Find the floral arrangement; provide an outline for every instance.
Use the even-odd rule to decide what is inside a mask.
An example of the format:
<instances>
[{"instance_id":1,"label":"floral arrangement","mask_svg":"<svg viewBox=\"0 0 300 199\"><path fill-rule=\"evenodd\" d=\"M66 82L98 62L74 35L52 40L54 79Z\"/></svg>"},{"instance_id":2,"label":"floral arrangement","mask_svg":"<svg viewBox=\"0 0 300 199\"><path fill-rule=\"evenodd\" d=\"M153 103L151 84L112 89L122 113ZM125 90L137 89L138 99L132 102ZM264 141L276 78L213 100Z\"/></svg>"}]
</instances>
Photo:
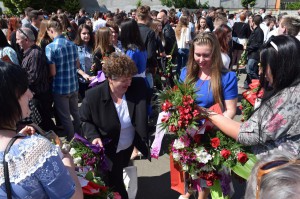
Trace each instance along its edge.
<instances>
[{"instance_id":1,"label":"floral arrangement","mask_svg":"<svg viewBox=\"0 0 300 199\"><path fill-rule=\"evenodd\" d=\"M236 171L243 169L244 165L248 162L249 157L253 158L252 154L247 153L241 145L231 138L225 135L220 131L214 128L213 126L207 118L206 111L202 111L203 109L198 106L195 100L197 96L194 84L189 82L187 83L183 83L175 82L175 86L160 92L158 95L159 102L162 110L162 115L159 126L164 130L174 134L176 138L171 144L170 149L173 159L181 168L185 172L189 175L192 184L198 179L200 178L206 181L207 186L213 186L216 180L221 180L221 184L217 189L222 192L224 196L229 195L230 191L228 180L230 179L228 176L228 172L223 172L223 170L240 167ZM222 114L219 104L210 108L215 112ZM157 157L157 150L153 146L152 153L153 157ZM250 174L251 169L247 170L247 174ZM157 143L155 139L153 143Z\"/></svg>"},{"instance_id":2,"label":"floral arrangement","mask_svg":"<svg viewBox=\"0 0 300 199\"><path fill-rule=\"evenodd\" d=\"M68 151L73 158L74 163L76 166L76 171L82 187L85 199L119 199L121 198L119 194L112 192L110 188L106 186L101 177L101 173L108 170L108 166L105 155L104 148L97 145L94 145L90 143L84 138L77 134L75 134L73 139L69 142L63 141L62 149Z\"/></svg>"},{"instance_id":3,"label":"floral arrangement","mask_svg":"<svg viewBox=\"0 0 300 199\"><path fill-rule=\"evenodd\" d=\"M260 85L259 80L254 79L251 84L249 84L250 89L242 93L243 98L241 101L241 106L239 107L242 112L242 117L241 121L245 121L248 120L254 110L255 104L256 103L258 102L258 99L262 98L262 97L264 93L262 89L260 89Z\"/></svg>"}]
</instances>

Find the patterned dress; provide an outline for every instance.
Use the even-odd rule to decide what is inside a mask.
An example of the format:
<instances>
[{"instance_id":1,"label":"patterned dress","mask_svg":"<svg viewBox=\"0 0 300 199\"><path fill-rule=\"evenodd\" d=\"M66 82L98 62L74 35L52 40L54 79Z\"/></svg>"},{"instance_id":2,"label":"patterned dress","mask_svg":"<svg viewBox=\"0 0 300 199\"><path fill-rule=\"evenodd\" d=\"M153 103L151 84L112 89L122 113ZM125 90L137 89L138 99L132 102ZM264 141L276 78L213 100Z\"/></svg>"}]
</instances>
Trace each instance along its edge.
<instances>
[{"instance_id":1,"label":"patterned dress","mask_svg":"<svg viewBox=\"0 0 300 199\"><path fill-rule=\"evenodd\" d=\"M241 126L240 131L238 137L238 142L244 145L252 146L253 153L259 156L265 154L265 153L274 151L276 149L282 150L283 149L287 150L292 153L298 154L300 150L300 97L299 99L300 91L300 85L299 83L296 85L285 89L278 93L274 96L266 103L262 104L260 108L255 111L251 117L245 122Z\"/></svg>"},{"instance_id":2,"label":"patterned dress","mask_svg":"<svg viewBox=\"0 0 300 199\"><path fill-rule=\"evenodd\" d=\"M62 162L61 158L59 155L59 149L43 137L36 135L26 137L19 142L13 145L5 158L8 163L11 187L12 187L12 197L18 199L45 199L49 198L54 199L66 199L71 198L75 191L75 184L70 174ZM7 197L5 190L4 172L3 165L3 156L4 152L0 150L0 199L6 199Z\"/></svg>"}]
</instances>

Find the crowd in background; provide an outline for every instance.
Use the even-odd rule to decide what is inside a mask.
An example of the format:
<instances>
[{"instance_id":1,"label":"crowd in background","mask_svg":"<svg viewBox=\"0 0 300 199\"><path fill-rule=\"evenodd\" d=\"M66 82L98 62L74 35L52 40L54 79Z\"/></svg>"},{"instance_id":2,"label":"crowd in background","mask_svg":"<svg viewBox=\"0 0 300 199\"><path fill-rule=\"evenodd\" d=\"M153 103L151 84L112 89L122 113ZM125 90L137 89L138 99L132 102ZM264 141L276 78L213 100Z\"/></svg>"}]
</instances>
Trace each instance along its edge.
<instances>
[{"instance_id":1,"label":"crowd in background","mask_svg":"<svg viewBox=\"0 0 300 199\"><path fill-rule=\"evenodd\" d=\"M92 129L80 124L93 123L104 137L107 126L103 127L102 118L89 107L94 103L91 97L92 90L83 103L83 108L79 111L77 99L84 100L86 96L86 91L91 89L90 83L103 72L107 72L106 76L109 86L101 83L101 92L111 89L110 95L116 103L111 105L117 109L120 119L123 108L118 112L118 105L122 105L122 99L126 100L123 96L131 82L131 75L145 81L139 82L134 80L132 84L141 90L134 96L139 98L145 98L147 107L147 116L139 112L135 113L145 119L151 115L151 101L154 89L164 89L162 78L169 80L170 86L174 85L173 80L195 76L186 68L193 67L192 59L196 52L204 52L198 47L205 39L210 42L209 47L218 46L218 51L214 53L216 57L220 57L220 69L213 71L221 77L212 76L210 69L199 76L200 80L210 78L212 82L219 82L224 79L220 74L224 71L239 70L245 68L247 75L243 88L248 89L252 79L259 79L260 47L273 37L279 35L290 35L300 40L300 16L292 16L282 12L277 16L272 15L271 11L266 12L266 8L261 8L258 13L253 13L246 8L233 13L221 7L217 8L211 6L208 10L198 9L192 12L185 8L165 10L153 10L148 6L141 6L127 13L118 9L114 12L109 11L105 13L97 11L91 16L82 8L74 17L67 11L59 10L55 13L50 14L42 10L36 10L29 7L24 10L24 15L8 17L4 15L0 20L0 57L3 61L12 63L21 67L26 71L30 89L33 93L32 99L30 103L32 114L20 122L20 126L33 121L46 131L53 130L60 133L63 128L61 136L66 136L70 141L76 131L90 134L89 140L102 146L102 142L90 132L84 132ZM220 93L218 89L214 90L218 85L212 89L213 97L207 101L204 107L209 107L210 103L224 99L224 110L229 118L233 118L235 114L237 91L236 81L232 86L231 92ZM123 146L118 145L119 138L115 140L119 148L127 150L125 155L129 158L133 149L133 156L137 154L137 150L132 148L132 143L138 142L132 134L129 142L125 137ZM133 124L125 127L121 126L121 131L127 132L140 125ZM137 67L129 72L121 67L122 63L131 67L133 63ZM117 67L111 69L104 64L108 64L111 57L116 61L110 65ZM246 63L241 64L242 55L245 51L247 56ZM126 198L122 185L118 185L118 191ZM115 162L120 160L115 151L111 154ZM228 81L235 78L234 73L228 73ZM171 73L166 75L165 71L171 66ZM95 93L96 98L105 100L104 96L99 96ZM130 111L130 104L125 104L126 108ZM146 129L142 121L141 131ZM132 121L127 121L123 121L125 126ZM115 168L120 173L123 168ZM126 119L130 113L125 111ZM226 99L228 93L234 93ZM139 92L146 92L141 97ZM118 180L112 185L120 184ZM51 118L55 116L55 123ZM94 121L94 117L100 120ZM212 67L217 64L213 62Z\"/></svg>"}]
</instances>

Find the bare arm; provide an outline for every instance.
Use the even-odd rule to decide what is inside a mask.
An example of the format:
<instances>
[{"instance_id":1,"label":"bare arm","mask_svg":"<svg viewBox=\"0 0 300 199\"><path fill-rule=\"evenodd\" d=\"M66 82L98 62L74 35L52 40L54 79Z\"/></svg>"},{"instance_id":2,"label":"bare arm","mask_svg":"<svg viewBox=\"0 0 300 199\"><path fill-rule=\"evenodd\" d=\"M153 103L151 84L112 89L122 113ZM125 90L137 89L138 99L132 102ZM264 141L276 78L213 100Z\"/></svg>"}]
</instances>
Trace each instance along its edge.
<instances>
[{"instance_id":1,"label":"bare arm","mask_svg":"<svg viewBox=\"0 0 300 199\"><path fill-rule=\"evenodd\" d=\"M223 114L225 117L233 119L236 114L237 100L237 98L230 100L225 100L225 104L226 110Z\"/></svg>"},{"instance_id":2,"label":"bare arm","mask_svg":"<svg viewBox=\"0 0 300 199\"><path fill-rule=\"evenodd\" d=\"M240 129L241 124L240 123L233 120L222 115L221 115L214 113L209 113L208 117L212 123L216 126L224 133L230 137L231 137L236 140L237 140Z\"/></svg>"},{"instance_id":3,"label":"bare arm","mask_svg":"<svg viewBox=\"0 0 300 199\"><path fill-rule=\"evenodd\" d=\"M50 74L49 72L50 77L54 77L56 74L56 65L54 64L49 64L49 70Z\"/></svg>"},{"instance_id":4,"label":"bare arm","mask_svg":"<svg viewBox=\"0 0 300 199\"><path fill-rule=\"evenodd\" d=\"M66 167L70 173L71 176L75 183L76 189L75 187L75 191L71 199L83 199L83 194L81 186L77 176L75 172L75 166L73 162L73 160L69 153L65 153L64 156L64 158L62 160L63 163Z\"/></svg>"}]
</instances>

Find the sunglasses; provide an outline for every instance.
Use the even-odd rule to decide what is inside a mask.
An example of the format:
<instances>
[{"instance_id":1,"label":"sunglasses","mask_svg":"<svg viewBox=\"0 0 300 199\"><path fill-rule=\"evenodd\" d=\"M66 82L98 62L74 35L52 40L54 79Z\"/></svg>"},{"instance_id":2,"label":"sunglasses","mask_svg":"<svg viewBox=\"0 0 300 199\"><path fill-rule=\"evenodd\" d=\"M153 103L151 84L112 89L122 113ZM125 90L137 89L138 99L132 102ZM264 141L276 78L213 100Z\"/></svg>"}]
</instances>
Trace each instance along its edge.
<instances>
[{"instance_id":1,"label":"sunglasses","mask_svg":"<svg viewBox=\"0 0 300 199\"><path fill-rule=\"evenodd\" d=\"M300 160L294 160L290 161L286 160L275 160L277 161L273 161L266 163L259 167L257 175L257 179L256 194L256 199L259 199L260 195L260 191L261 181L263 176L269 173L277 170L288 166L296 163L300 163Z\"/></svg>"},{"instance_id":2,"label":"sunglasses","mask_svg":"<svg viewBox=\"0 0 300 199\"><path fill-rule=\"evenodd\" d=\"M17 29L29 40L30 40L28 36L22 29Z\"/></svg>"}]
</instances>

